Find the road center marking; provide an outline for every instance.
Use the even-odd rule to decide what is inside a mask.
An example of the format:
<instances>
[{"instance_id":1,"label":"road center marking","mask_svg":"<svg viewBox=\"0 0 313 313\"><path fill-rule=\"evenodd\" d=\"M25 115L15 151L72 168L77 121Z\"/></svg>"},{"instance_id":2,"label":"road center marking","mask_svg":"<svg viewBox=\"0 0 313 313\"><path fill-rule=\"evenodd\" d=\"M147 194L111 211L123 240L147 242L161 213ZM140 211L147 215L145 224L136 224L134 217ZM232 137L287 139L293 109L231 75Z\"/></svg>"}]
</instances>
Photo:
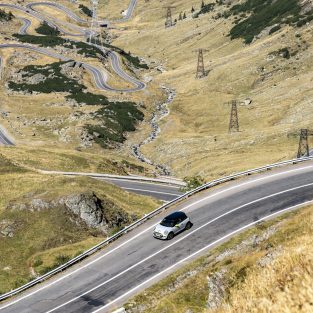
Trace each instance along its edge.
<instances>
[{"instance_id":1,"label":"road center marking","mask_svg":"<svg viewBox=\"0 0 313 313\"><path fill-rule=\"evenodd\" d=\"M91 313L97 313L123 298L128 295L132 293L141 287L160 276L174 268L180 264L182 264L196 256L196 255L201 253L220 242L236 234L237 233L242 231L264 220L269 219L275 216L294 209L307 205L312 204L313 200L312 201L308 201L279 211L266 216L256 221L246 225L226 235L204 247L185 258L181 260L157 274L138 285L117 298L108 303L100 308Z\"/></svg>"},{"instance_id":2,"label":"road center marking","mask_svg":"<svg viewBox=\"0 0 313 313\"><path fill-rule=\"evenodd\" d=\"M136 239L157 225L160 222L158 222L150 226L136 235L122 243L116 247L93 260L88 263L65 275L55 280L50 282L43 286L9 303L2 307L0 307L0 311L21 301L32 296L33 295L71 276L84 269L99 261L108 255L112 253ZM182 211L186 210L192 206L200 203L206 200L214 197L229 191L257 182L280 176L291 173L309 169L309 168L313 168L312 164L309 166L303 167L282 172L248 181L225 189L217 192L190 204L180 210Z\"/></svg>"},{"instance_id":3,"label":"road center marking","mask_svg":"<svg viewBox=\"0 0 313 313\"><path fill-rule=\"evenodd\" d=\"M252 201L237 207L227 212L222 214L215 218L207 222L194 230L190 231L189 233L170 244L156 252L138 262L138 263L134 264L123 271L96 286L64 303L46 312L46 313L50 313L55 311L73 302L103 286L109 283L113 280L121 276L136 267L159 254L164 251L189 237L203 228L222 218L223 217L228 215L243 208L255 203L286 193L313 185L313 183L309 183L311 184L307 184L289 189L272 194Z\"/></svg>"}]
</instances>

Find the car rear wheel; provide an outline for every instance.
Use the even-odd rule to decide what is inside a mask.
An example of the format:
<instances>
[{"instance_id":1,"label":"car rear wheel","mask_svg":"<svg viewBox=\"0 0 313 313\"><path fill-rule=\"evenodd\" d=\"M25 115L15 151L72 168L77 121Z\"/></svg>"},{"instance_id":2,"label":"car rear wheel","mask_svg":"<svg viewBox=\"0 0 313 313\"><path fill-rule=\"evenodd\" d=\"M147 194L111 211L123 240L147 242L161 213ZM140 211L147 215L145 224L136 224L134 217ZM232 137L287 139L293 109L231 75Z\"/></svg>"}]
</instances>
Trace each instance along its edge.
<instances>
[{"instance_id":1,"label":"car rear wheel","mask_svg":"<svg viewBox=\"0 0 313 313\"><path fill-rule=\"evenodd\" d=\"M173 239L174 235L174 233L172 232L170 232L167 237L167 240L169 240Z\"/></svg>"},{"instance_id":2,"label":"car rear wheel","mask_svg":"<svg viewBox=\"0 0 313 313\"><path fill-rule=\"evenodd\" d=\"M191 227L191 222L188 222L185 227L186 230L189 230Z\"/></svg>"}]
</instances>

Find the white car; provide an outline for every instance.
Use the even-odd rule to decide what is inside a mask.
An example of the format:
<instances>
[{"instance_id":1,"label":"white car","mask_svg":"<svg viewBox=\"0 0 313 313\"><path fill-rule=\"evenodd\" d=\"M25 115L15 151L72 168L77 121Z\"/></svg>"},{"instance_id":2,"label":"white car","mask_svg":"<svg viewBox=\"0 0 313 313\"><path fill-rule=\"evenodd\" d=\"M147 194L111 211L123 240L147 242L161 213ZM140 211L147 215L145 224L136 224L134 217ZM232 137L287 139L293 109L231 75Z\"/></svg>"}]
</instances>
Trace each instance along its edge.
<instances>
[{"instance_id":1,"label":"white car","mask_svg":"<svg viewBox=\"0 0 313 313\"><path fill-rule=\"evenodd\" d=\"M174 212L163 219L160 224L157 225L154 230L153 235L155 238L162 239L167 239L169 240L173 238L175 234L176 234L184 230L189 229L191 228L192 224L190 221L189 217L187 217L185 213L181 212Z\"/></svg>"}]
</instances>

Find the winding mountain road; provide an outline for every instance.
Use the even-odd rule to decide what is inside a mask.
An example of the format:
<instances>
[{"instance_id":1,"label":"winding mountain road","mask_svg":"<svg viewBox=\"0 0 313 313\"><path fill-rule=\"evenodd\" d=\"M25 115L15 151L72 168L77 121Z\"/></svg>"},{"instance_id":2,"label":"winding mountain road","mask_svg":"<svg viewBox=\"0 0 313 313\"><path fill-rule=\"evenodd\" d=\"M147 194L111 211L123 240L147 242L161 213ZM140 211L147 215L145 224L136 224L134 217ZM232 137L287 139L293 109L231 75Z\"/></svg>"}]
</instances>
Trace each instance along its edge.
<instances>
[{"instance_id":1,"label":"winding mountain road","mask_svg":"<svg viewBox=\"0 0 313 313\"><path fill-rule=\"evenodd\" d=\"M108 246L100 252L60 275L5 303L0 306L0 313L48 313L109 312L121 305L131 296L165 276L174 270L240 231L252 226L265 219L270 218L306 203L312 203L313 195L313 162L309 161L304 164L294 165L226 184L213 190L208 190L192 197L160 215L153 218ZM185 211L190 217L193 223L193 227L177 236L171 241L161 241L153 238L152 233L154 226L165 214L175 210Z\"/></svg>"},{"instance_id":2,"label":"winding mountain road","mask_svg":"<svg viewBox=\"0 0 313 313\"><path fill-rule=\"evenodd\" d=\"M14 144L12 140L3 128L0 125L0 145L13 146Z\"/></svg>"},{"instance_id":3,"label":"winding mountain road","mask_svg":"<svg viewBox=\"0 0 313 313\"><path fill-rule=\"evenodd\" d=\"M84 62L80 62L85 69L91 73L94 79L96 86L101 90L109 91L132 92L136 91L141 90L145 87L145 84L131 77L120 68L119 59L114 53L110 53L109 56L111 59L112 64L120 76L126 79L136 86L134 88L126 89L118 89L111 87L107 84L108 77L106 73L102 70L96 67ZM31 50L51 57L57 59L64 61L71 61L73 58L66 57L61 54L45 48L38 47L33 45L25 44L11 43L6 44L0 44L0 49L6 49L11 48L18 49L16 48Z\"/></svg>"},{"instance_id":4,"label":"winding mountain road","mask_svg":"<svg viewBox=\"0 0 313 313\"><path fill-rule=\"evenodd\" d=\"M50 16L46 16L35 10L34 7L39 6L48 6L56 8L64 12L69 17L78 23L83 23L88 24L88 21L82 19L69 9L59 4L48 2L36 2L25 5L27 6L25 7L18 5L0 3L0 7L19 11L25 14L37 19L41 22L45 21L51 26L56 28L66 35L89 37L91 31L87 28L83 28ZM111 66L116 74L127 82L133 85L135 87L127 88L113 88L107 83L108 79L108 74L104 69L100 69L84 62L80 62L84 68L92 74L96 85L101 90L119 92L133 92L145 89L146 85L140 81L126 73L122 68L119 57L116 52L97 46L106 54L110 60ZM31 45L23 44L7 43L9 44L1 44L0 49L11 48L16 48L32 50L45 55L65 61L70 61L71 59L50 50ZM26 35L28 30L32 23L30 19L22 17L18 17L23 23L23 24L19 31L19 34ZM137 2L137 0L131 0L126 14L122 20L127 20L131 17ZM11 145L12 141L2 132L1 133L0 144ZM0 59L0 74L3 67L1 56ZM77 31L77 33L68 32L68 28ZM99 20L99 24L105 22ZM67 27L63 28L61 25Z\"/></svg>"},{"instance_id":5,"label":"winding mountain road","mask_svg":"<svg viewBox=\"0 0 313 313\"><path fill-rule=\"evenodd\" d=\"M21 35L26 35L32 23L29 19L20 17L17 18L23 22L23 24L18 33Z\"/></svg>"}]
</instances>

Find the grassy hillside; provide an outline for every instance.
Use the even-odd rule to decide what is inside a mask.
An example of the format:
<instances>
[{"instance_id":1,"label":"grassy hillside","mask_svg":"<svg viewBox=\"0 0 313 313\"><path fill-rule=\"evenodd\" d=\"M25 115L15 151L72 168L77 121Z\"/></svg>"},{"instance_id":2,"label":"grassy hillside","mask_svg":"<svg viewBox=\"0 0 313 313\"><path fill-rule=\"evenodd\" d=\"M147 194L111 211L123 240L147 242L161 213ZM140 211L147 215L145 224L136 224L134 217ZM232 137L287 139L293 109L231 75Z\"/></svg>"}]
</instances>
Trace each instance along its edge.
<instances>
[{"instance_id":1,"label":"grassy hillside","mask_svg":"<svg viewBox=\"0 0 313 313\"><path fill-rule=\"evenodd\" d=\"M127 312L140 312L144 313L151 312L167 313L190 312L222 313L231 312L311 312L313 295L313 262L312 235L313 207L308 207L296 213L291 213L270 222L263 223L235 237L189 265L164 279L144 292L136 296L126 304Z\"/></svg>"},{"instance_id":2,"label":"grassy hillside","mask_svg":"<svg viewBox=\"0 0 313 313\"><path fill-rule=\"evenodd\" d=\"M0 294L20 285L62 263L99 242L133 220L154 209L161 204L156 201L147 197L138 196L124 191L110 184L87 178L67 178L60 176L43 175L29 170L15 163L0 155L0 188L1 192L0 205ZM68 199L76 195L86 195L90 197L96 197L100 201L107 226L104 228L92 227L62 204L62 199Z\"/></svg>"},{"instance_id":3,"label":"grassy hillside","mask_svg":"<svg viewBox=\"0 0 313 313\"><path fill-rule=\"evenodd\" d=\"M288 5L279 7L278 21L272 17L257 28L258 37L250 44L245 44L246 33L241 31L233 39L229 36L240 23L248 23L249 17L262 18L258 14L265 14L270 9L259 1L232 1L233 5L215 4L212 10L195 18L192 17L191 8L199 13L201 1L178 1L168 1L167 5L176 6L172 10L173 19L178 20L175 26L164 29L165 9L155 2L143 3L138 7L136 16L123 32L115 32L118 37L113 44L145 57L148 63L152 62L163 67L165 71L153 70L152 75L154 84L164 84L176 89L176 97L170 107L171 113L161 121L162 132L158 139L142 148L143 152L158 164L162 163L172 168L174 174L181 177L199 175L209 179L230 173L272 162L295 157L297 150L299 128L310 127L313 116L313 111L310 102L312 91L309 82L313 77L311 60L313 39L311 23L298 27L296 21L288 23L286 16L295 16L299 21L310 15L310 11L305 12L300 9L300 2L286 1ZM228 134L228 128L230 113L230 106L228 102L237 98L240 133ZM208 72L207 77L199 80L195 79L198 48L206 49L204 56L205 67ZM130 136L130 143L137 140L139 134ZM186 13L187 18L179 21L180 12ZM282 52L288 49L290 57L286 58ZM253 3L253 7L247 8L244 3ZM268 34L276 24L276 31ZM216 1L204 1L207 5ZM262 7L257 9L258 2Z\"/></svg>"}]
</instances>

